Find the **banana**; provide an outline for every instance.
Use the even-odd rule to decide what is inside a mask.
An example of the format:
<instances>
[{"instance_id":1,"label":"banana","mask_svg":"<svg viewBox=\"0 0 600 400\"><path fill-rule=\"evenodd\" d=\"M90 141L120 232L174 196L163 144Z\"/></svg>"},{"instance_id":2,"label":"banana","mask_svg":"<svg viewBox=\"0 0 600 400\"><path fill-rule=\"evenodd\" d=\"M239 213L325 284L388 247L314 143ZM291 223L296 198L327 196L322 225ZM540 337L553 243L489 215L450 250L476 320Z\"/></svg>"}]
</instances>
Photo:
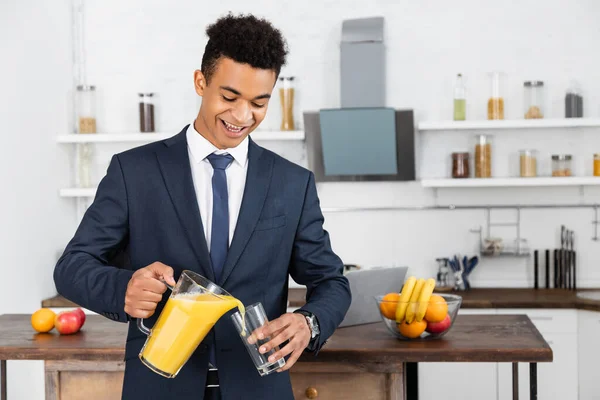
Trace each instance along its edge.
<instances>
[{"instance_id":1,"label":"banana","mask_svg":"<svg viewBox=\"0 0 600 400\"><path fill-rule=\"evenodd\" d=\"M419 299L418 309L416 315L416 321L421 321L424 317L427 310L429 301L433 292L435 288L436 282L434 278L429 278L425 283L420 294Z\"/></svg>"},{"instance_id":2,"label":"banana","mask_svg":"<svg viewBox=\"0 0 600 400\"><path fill-rule=\"evenodd\" d=\"M417 309L417 302L420 297L420 294L423 288L425 283L425 279L421 278L417 280L416 284L409 301L408 306L406 310L405 317L405 321L408 323L412 323L415 318L415 316Z\"/></svg>"},{"instance_id":3,"label":"banana","mask_svg":"<svg viewBox=\"0 0 600 400\"><path fill-rule=\"evenodd\" d=\"M398 303L396 311L396 322L400 323L404 320L406 309L410 298L414 289L416 282L416 277L412 276L408 278L403 286Z\"/></svg>"}]
</instances>

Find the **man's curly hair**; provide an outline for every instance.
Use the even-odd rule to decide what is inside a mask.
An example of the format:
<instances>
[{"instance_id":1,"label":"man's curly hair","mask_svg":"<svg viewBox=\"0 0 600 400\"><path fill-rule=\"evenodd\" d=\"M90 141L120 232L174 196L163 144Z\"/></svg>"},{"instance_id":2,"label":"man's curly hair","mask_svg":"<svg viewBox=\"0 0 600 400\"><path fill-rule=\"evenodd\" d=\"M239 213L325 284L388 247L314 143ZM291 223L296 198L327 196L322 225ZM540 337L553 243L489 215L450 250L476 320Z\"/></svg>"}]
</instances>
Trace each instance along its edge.
<instances>
[{"instance_id":1,"label":"man's curly hair","mask_svg":"<svg viewBox=\"0 0 600 400\"><path fill-rule=\"evenodd\" d=\"M286 63L287 45L280 31L274 27L270 22L264 19L260 19L252 15L243 15L235 16L230 13L220 18L212 24L207 27L206 32L209 38L202 60L201 69L208 84L215 71L216 65L219 59L224 56L240 63L248 64L254 68L274 70L279 77L280 69Z\"/></svg>"}]
</instances>

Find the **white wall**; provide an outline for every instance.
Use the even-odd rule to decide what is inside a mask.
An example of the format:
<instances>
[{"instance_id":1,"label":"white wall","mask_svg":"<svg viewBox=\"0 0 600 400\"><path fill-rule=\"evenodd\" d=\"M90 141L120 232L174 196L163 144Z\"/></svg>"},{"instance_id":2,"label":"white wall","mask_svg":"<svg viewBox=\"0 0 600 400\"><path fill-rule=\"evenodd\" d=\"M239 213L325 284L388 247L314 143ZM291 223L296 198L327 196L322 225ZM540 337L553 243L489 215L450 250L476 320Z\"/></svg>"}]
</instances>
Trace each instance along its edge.
<instances>
[{"instance_id":1,"label":"white wall","mask_svg":"<svg viewBox=\"0 0 600 400\"><path fill-rule=\"evenodd\" d=\"M564 0L500 2L426 0L418 2L381 0L371 2L332 0L306 2L257 0L251 3L239 0L224 3L186 0L171 2L154 0L86 2L85 39L87 77L98 89L98 129L109 133L138 130L137 93L142 90L158 92L157 130L177 132L194 118L199 102L192 85L193 70L199 68L206 39L205 26L229 10L257 13L272 20L284 32L290 46L289 64L281 73L296 76L298 111L339 106L339 43L342 18L384 15L387 52L387 106L414 109L417 120L451 119L453 77L459 72L465 74L468 87L467 118L485 119L489 69L506 71L506 118L521 118L522 80L539 79L546 81L548 117L562 117L562 99L570 78L577 78L585 90L585 116L600 116L598 52L600 3L590 0ZM57 199L57 189L72 183L66 168L70 153L54 143L54 135L69 132L67 96L71 87L70 2L27 1L1 2L3 53L1 108L5 140L0 159L0 178L7 194L0 199L3 214L2 246L5 256L4 275L10 283L21 281L24 276L35 276L26 295L11 285L0 294L0 312L32 312L43 298L55 293L50 278L55 255L74 229L74 202ZM366 265L410 265L417 275L433 275L436 257L457 253L475 253L478 238L468 230L485 224L484 211L467 211L371 211L355 213L326 213L326 226L331 234L334 247L346 262ZM318 185L322 207L524 203L528 204L598 202L600 190L546 189L425 190L417 183L335 183ZM558 227L564 223L577 232L581 286L600 286L600 269L594 268L600 255L600 242L591 242L593 213L589 209L523 210L522 234L535 249L558 245ZM551 152L573 150L579 173L588 172L592 152L600 152L600 130L589 129L572 131L498 133L495 139L495 170L498 175L510 176L513 167L505 161L523 145L538 147L545 161ZM418 176L445 176L447 155L456 148L470 149L469 139L473 133L435 133L418 135ZM473 274L474 286L531 286L531 262L527 259L485 260ZM15 362L8 395L18 399L42 399L41 367L20 367ZM108 158L119 146L96 147L94 181L103 176ZM305 164L302 144L268 143L294 161ZM277 129L279 116L278 102L274 100L263 129ZM508 222L514 215L493 213L493 219Z\"/></svg>"},{"instance_id":2,"label":"white wall","mask_svg":"<svg viewBox=\"0 0 600 400\"><path fill-rule=\"evenodd\" d=\"M67 101L72 78L70 62L70 21L68 1L30 1L0 1L0 47L3 51L0 66L0 120L2 124L2 144L0 148L0 184L3 189L0 198L0 247L2 255L2 277L3 287L0 293L0 313L31 313L40 307L40 300L56 293L52 277L53 267L58 254L68 237L73 216L70 205L57 197L57 188L67 183L68 168L55 143L56 133L66 130L69 113ZM43 362L8 361L8 399L42 399L44 391Z\"/></svg>"}]
</instances>

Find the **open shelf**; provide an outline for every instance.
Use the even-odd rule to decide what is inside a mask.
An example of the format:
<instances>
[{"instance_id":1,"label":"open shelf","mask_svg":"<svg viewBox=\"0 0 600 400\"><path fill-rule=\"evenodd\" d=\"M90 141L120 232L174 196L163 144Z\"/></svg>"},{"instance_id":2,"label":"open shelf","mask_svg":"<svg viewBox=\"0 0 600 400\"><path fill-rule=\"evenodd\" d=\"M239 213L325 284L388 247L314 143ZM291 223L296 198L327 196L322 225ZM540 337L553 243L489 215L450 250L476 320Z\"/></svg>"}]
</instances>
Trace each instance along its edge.
<instances>
[{"instance_id":1,"label":"open shelf","mask_svg":"<svg viewBox=\"0 0 600 400\"><path fill-rule=\"evenodd\" d=\"M148 143L166 139L177 134L172 132L166 133L145 133L133 132L131 133L106 133L84 134L67 134L57 136L57 143L118 143L133 142ZM304 131L253 131L250 135L254 140L259 141L304 140Z\"/></svg>"},{"instance_id":2,"label":"open shelf","mask_svg":"<svg viewBox=\"0 0 600 400\"><path fill-rule=\"evenodd\" d=\"M512 178L480 178L458 179L422 179L420 184L424 187L433 188L458 188L481 187L530 187L553 186L589 186L600 185L600 177L541 177L525 178L516 177Z\"/></svg>"},{"instance_id":3,"label":"open shelf","mask_svg":"<svg viewBox=\"0 0 600 400\"><path fill-rule=\"evenodd\" d=\"M529 129L552 128L567 128L590 127L600 127L600 118L562 118L557 119L532 119L510 120L496 120L448 121L423 121L418 124L419 131L442 131L465 130L475 130L479 129L483 130L506 129Z\"/></svg>"},{"instance_id":4,"label":"open shelf","mask_svg":"<svg viewBox=\"0 0 600 400\"><path fill-rule=\"evenodd\" d=\"M66 188L60 189L59 193L60 197L68 197L72 198L85 197L94 197L96 193L97 188Z\"/></svg>"}]
</instances>

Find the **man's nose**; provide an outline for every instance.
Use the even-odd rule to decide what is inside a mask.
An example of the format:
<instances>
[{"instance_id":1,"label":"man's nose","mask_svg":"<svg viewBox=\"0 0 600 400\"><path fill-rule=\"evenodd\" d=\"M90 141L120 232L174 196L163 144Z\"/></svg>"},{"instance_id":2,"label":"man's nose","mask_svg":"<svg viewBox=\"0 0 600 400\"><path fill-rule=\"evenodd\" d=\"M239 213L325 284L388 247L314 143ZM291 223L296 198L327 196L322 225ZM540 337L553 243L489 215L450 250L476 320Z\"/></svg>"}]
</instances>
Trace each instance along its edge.
<instances>
[{"instance_id":1,"label":"man's nose","mask_svg":"<svg viewBox=\"0 0 600 400\"><path fill-rule=\"evenodd\" d=\"M243 102L238 102L232 111L232 115L235 119L235 123L244 124L252 118L252 112L250 107L247 103L242 101Z\"/></svg>"}]
</instances>

